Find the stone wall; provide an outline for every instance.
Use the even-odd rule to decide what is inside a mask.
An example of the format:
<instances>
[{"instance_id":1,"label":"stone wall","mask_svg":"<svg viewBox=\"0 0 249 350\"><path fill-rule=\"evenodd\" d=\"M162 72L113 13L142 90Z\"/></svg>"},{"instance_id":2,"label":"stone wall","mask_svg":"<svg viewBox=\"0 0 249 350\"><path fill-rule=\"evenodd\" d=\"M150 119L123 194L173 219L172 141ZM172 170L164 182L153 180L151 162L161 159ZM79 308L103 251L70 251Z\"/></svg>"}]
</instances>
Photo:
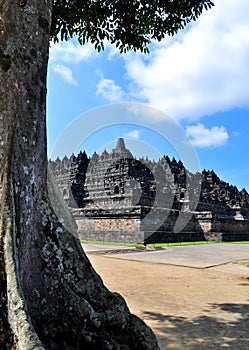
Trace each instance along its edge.
<instances>
[{"instance_id":1,"label":"stone wall","mask_svg":"<svg viewBox=\"0 0 249 350\"><path fill-rule=\"evenodd\" d=\"M140 219L138 218L129 218L125 219L121 218L93 218L89 219L85 217L86 218L78 219L76 221L78 228L78 230L82 231L92 231L94 232L111 230L109 231L140 231Z\"/></svg>"},{"instance_id":2,"label":"stone wall","mask_svg":"<svg viewBox=\"0 0 249 350\"><path fill-rule=\"evenodd\" d=\"M219 241L238 241L249 240L249 220L241 217L219 216L215 216L210 212L205 214L203 213L198 213L196 216L198 217L199 231L203 232L206 240Z\"/></svg>"},{"instance_id":3,"label":"stone wall","mask_svg":"<svg viewBox=\"0 0 249 350\"><path fill-rule=\"evenodd\" d=\"M140 243L144 242L144 232L142 231L133 231L135 230L129 231L119 230L115 231L111 230L102 231L84 230L79 230L78 233L79 239L90 241L110 242L131 243Z\"/></svg>"},{"instance_id":4,"label":"stone wall","mask_svg":"<svg viewBox=\"0 0 249 350\"><path fill-rule=\"evenodd\" d=\"M79 235L81 239L120 242L128 243L133 242L145 242L149 243L162 242L160 243L174 242L215 241L244 241L249 240L249 220L236 219L228 217L221 218L213 217L212 213L206 213L205 219L196 218L194 214L191 219L181 232L174 232L174 226L179 214L177 211L170 211L170 212L164 224L157 229L156 232L147 230L147 231L141 230L139 218L113 219L91 219L77 220L79 231Z\"/></svg>"}]
</instances>

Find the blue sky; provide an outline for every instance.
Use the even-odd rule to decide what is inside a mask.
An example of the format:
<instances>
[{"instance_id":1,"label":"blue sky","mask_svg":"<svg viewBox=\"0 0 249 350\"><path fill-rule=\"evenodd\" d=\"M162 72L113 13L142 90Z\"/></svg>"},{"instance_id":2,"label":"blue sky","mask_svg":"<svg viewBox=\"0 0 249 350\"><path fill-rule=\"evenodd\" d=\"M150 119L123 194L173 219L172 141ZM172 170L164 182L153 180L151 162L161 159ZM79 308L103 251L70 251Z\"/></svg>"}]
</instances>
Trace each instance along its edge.
<instances>
[{"instance_id":1,"label":"blue sky","mask_svg":"<svg viewBox=\"0 0 249 350\"><path fill-rule=\"evenodd\" d=\"M213 9L204 13L198 20L173 38L167 37L162 43L152 43L149 56L137 53L119 54L116 49L107 43L104 53L97 53L91 45L80 46L75 39L51 46L49 63L47 112L48 116L48 150L50 155L58 139L64 137L63 132L78 119L81 124L74 124L78 133L82 132L82 147L89 155L96 150L111 149L115 140L119 137L125 137L128 145L136 156L148 154L155 159L163 154L185 159L183 148L177 149L175 142L167 142L165 135L169 126L169 120L175 120L192 143L200 163L200 168L212 169L224 180L241 188L245 187L249 192L249 39L249 0L217 0ZM143 104L163 113L151 114L146 123L141 115L130 119L122 113L111 118L108 111L113 110L112 106L123 102ZM94 124L94 118L101 118L101 123ZM91 111L99 110L98 116ZM75 153L79 145L72 149ZM72 142L75 135L70 135ZM82 130L76 125L82 125Z\"/></svg>"}]
</instances>

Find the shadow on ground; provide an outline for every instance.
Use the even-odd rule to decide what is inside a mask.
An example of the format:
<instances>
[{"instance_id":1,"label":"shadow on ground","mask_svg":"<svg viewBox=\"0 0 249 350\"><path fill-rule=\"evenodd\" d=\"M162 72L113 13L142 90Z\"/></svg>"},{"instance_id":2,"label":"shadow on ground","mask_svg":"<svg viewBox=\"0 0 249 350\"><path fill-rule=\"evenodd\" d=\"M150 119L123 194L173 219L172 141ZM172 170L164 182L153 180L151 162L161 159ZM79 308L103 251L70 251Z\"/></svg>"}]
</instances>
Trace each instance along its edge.
<instances>
[{"instance_id":1,"label":"shadow on ground","mask_svg":"<svg viewBox=\"0 0 249 350\"><path fill-rule=\"evenodd\" d=\"M208 310L204 310L204 315L200 317L192 319L161 314L161 313L144 312L143 317L145 321L150 320L154 330L158 336L158 340L162 350L169 349L188 349L195 350L226 349L230 350L249 349L249 304L214 304L209 306Z\"/></svg>"}]
</instances>

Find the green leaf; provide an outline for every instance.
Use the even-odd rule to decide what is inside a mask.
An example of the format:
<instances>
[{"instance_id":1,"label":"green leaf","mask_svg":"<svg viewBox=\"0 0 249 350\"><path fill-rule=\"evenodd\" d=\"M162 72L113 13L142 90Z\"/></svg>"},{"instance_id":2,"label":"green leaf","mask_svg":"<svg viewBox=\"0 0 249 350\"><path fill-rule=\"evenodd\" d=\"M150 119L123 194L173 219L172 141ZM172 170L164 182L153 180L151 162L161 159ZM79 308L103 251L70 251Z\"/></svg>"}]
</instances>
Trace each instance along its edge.
<instances>
[{"instance_id":1,"label":"green leaf","mask_svg":"<svg viewBox=\"0 0 249 350\"><path fill-rule=\"evenodd\" d=\"M126 52L131 49L138 50L145 53L149 53L148 46L152 39L161 41L166 35L174 35L180 30L184 28L189 22L194 21L202 14L203 10L207 10L215 5L209 0L147 0L53 0L53 7L51 31L51 38L54 42L58 42L59 35L62 40L67 40L75 35L78 37L79 42L83 45L87 42L92 42L95 46L95 50L100 51L104 49L104 41L107 40L116 45L122 53Z\"/></svg>"}]
</instances>

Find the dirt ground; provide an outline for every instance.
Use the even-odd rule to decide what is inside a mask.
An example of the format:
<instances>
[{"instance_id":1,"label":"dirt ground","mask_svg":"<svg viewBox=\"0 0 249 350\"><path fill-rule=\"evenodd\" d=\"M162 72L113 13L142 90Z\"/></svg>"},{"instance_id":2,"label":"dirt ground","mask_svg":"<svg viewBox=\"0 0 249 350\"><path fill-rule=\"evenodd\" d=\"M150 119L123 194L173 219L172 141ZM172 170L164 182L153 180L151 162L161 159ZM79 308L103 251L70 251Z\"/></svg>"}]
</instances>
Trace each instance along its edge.
<instances>
[{"instance_id":1,"label":"dirt ground","mask_svg":"<svg viewBox=\"0 0 249 350\"><path fill-rule=\"evenodd\" d=\"M157 336L161 349L184 349L199 350L222 349L245 350L249 349L249 268L238 264L230 264L202 269L174 266L152 262L143 262L118 259L111 256L89 252L88 256L94 267L110 290L118 292L124 297L131 311L144 320L153 330Z\"/></svg>"}]
</instances>

